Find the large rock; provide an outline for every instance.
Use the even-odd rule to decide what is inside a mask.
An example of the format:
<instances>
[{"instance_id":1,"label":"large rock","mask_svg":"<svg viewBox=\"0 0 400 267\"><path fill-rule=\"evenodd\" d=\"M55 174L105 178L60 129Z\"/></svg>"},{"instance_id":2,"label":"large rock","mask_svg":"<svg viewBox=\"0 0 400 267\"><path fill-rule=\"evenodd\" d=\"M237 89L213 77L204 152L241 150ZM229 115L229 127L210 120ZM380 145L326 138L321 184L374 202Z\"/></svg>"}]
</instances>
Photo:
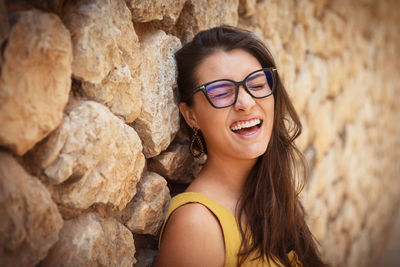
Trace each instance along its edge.
<instances>
[{"instance_id":1,"label":"large rock","mask_svg":"<svg viewBox=\"0 0 400 267\"><path fill-rule=\"evenodd\" d=\"M132 233L125 227L113 218L103 219L94 213L89 213L72 220L65 221L64 226L60 232L60 239L50 251L48 255L41 265L44 266L102 266L132 266L136 261L134 257L135 247Z\"/></svg>"},{"instance_id":2,"label":"large rock","mask_svg":"<svg viewBox=\"0 0 400 267\"><path fill-rule=\"evenodd\" d=\"M262 2L257 1L255 8L256 12L251 16L240 20L240 26L254 31L256 27L259 28L263 36L268 38L272 37L275 32L276 34L276 25L278 22L278 9L277 4L278 6L277 0L272 0L270 1L260 1ZM249 2L251 1L246 1Z\"/></svg>"},{"instance_id":3,"label":"large rock","mask_svg":"<svg viewBox=\"0 0 400 267\"><path fill-rule=\"evenodd\" d=\"M315 137L314 144L317 150L317 160L321 158L329 149L334 140L337 133L336 130L332 115L333 113L333 105L331 100L321 101L319 94L319 91L315 91L310 97L307 111L308 115L308 119L310 130L311 136Z\"/></svg>"},{"instance_id":4,"label":"large rock","mask_svg":"<svg viewBox=\"0 0 400 267\"><path fill-rule=\"evenodd\" d=\"M314 18L315 4L310 0L303 0L301 1L295 1L295 19L297 23L300 23L307 27L312 23L313 16ZM335 2L337 1L332 1Z\"/></svg>"},{"instance_id":5,"label":"large rock","mask_svg":"<svg viewBox=\"0 0 400 267\"><path fill-rule=\"evenodd\" d=\"M50 186L53 196L57 203L70 208L86 209L95 203L101 203L110 204L121 209L132 199L136 192L136 184L140 179L144 166L144 158L140 139L134 130L112 114L107 108L97 102L87 101L77 103L65 116L62 125L44 142L33 151L31 157L44 172L46 181L55 186Z\"/></svg>"},{"instance_id":6,"label":"large rock","mask_svg":"<svg viewBox=\"0 0 400 267\"><path fill-rule=\"evenodd\" d=\"M316 85L316 84L313 80L313 74L306 68L302 68L296 76L294 83L293 92L289 93L293 104L297 112L301 114L304 110L306 106L308 99L309 99L313 89L315 89Z\"/></svg>"},{"instance_id":7,"label":"large rock","mask_svg":"<svg viewBox=\"0 0 400 267\"><path fill-rule=\"evenodd\" d=\"M133 122L140 113L141 105L140 88L141 84L140 73L141 55L139 49L139 40L133 26L131 13L123 0L102 0L98 1L90 0L70 1L65 10L63 19L72 34L74 57L72 67L73 75L82 81L82 89L89 97L108 106L113 113L121 117L127 122Z\"/></svg>"},{"instance_id":8,"label":"large rock","mask_svg":"<svg viewBox=\"0 0 400 267\"><path fill-rule=\"evenodd\" d=\"M41 184L37 178L29 175L25 171L16 161L13 157L3 152L0 152L0 244L0 266L34 266L40 262L46 255L51 246L58 240L58 233L63 225L63 221L47 189Z\"/></svg>"},{"instance_id":9,"label":"large rock","mask_svg":"<svg viewBox=\"0 0 400 267\"><path fill-rule=\"evenodd\" d=\"M93 84L86 82L82 82L82 88L86 95L95 100L109 107L114 114L122 118L126 122L132 122L139 116L142 106L141 91L140 93L141 85L140 76L133 77L128 65L123 65L112 70L103 81L101 84Z\"/></svg>"},{"instance_id":10,"label":"large rock","mask_svg":"<svg viewBox=\"0 0 400 267\"><path fill-rule=\"evenodd\" d=\"M155 20L163 20L163 24L173 25L176 21L183 7L185 0L180 0L176 1L172 0L162 1L153 0L149 1L135 0L125 0L132 13L133 21L138 22L147 22Z\"/></svg>"},{"instance_id":11,"label":"large rock","mask_svg":"<svg viewBox=\"0 0 400 267\"><path fill-rule=\"evenodd\" d=\"M306 46L305 33L303 25L299 24L294 25L294 26L289 40L285 46L287 52L293 56L295 65L297 71L301 71L304 66L304 61L306 53Z\"/></svg>"},{"instance_id":12,"label":"large rock","mask_svg":"<svg viewBox=\"0 0 400 267\"><path fill-rule=\"evenodd\" d=\"M125 210L121 213L124 223L132 232L140 234L147 234L156 235L164 219L165 212L170 199L169 191L166 180L156 173L151 172L147 172L143 177L138 185L138 192L132 202L128 204Z\"/></svg>"},{"instance_id":13,"label":"large rock","mask_svg":"<svg viewBox=\"0 0 400 267\"><path fill-rule=\"evenodd\" d=\"M142 71L142 96L143 106L140 114L133 124L133 126L139 135L143 143L144 148L143 152L146 157L152 157L158 155L161 151L166 149L172 141L179 128L179 112L177 104L177 100L174 91L176 84L176 64L174 58L174 53L180 46L180 41L176 37L165 34L163 31L156 31L147 34L144 38L141 47L141 52L143 56Z\"/></svg>"},{"instance_id":14,"label":"large rock","mask_svg":"<svg viewBox=\"0 0 400 267\"><path fill-rule=\"evenodd\" d=\"M0 120L2 124L0 131L0 144L8 147L21 156L57 127L62 119L63 110L68 100L71 83L72 46L69 33L57 16L36 10L29 10L15 15L17 20L11 31L4 51L0 83Z\"/></svg>"},{"instance_id":15,"label":"large rock","mask_svg":"<svg viewBox=\"0 0 400 267\"><path fill-rule=\"evenodd\" d=\"M348 28L346 24L346 21L334 12L325 10L324 15L322 19L322 24L325 31L329 37L329 41L325 45L323 53L328 56L335 54L337 55L342 53L345 48L344 35L349 32ZM368 43L362 43L362 49L364 50L368 48ZM371 58L365 54L364 59Z\"/></svg>"},{"instance_id":16,"label":"large rock","mask_svg":"<svg viewBox=\"0 0 400 267\"><path fill-rule=\"evenodd\" d=\"M236 26L238 22L238 16L239 0L187 0L176 24L177 34L181 39L183 43L185 43L193 38L194 35L199 31L224 24Z\"/></svg>"},{"instance_id":17,"label":"large rock","mask_svg":"<svg viewBox=\"0 0 400 267\"><path fill-rule=\"evenodd\" d=\"M168 179L176 182L181 183L189 184L197 175L200 171L202 167L201 160L195 160L190 153L189 148L190 143L182 143L174 141L166 151L164 151L159 155L152 158L148 160L148 169L157 173Z\"/></svg>"},{"instance_id":18,"label":"large rock","mask_svg":"<svg viewBox=\"0 0 400 267\"><path fill-rule=\"evenodd\" d=\"M123 0L117 0L113 1L105 0L79 0L69 2L64 11L63 20L67 27L72 32L72 39L74 55L73 63L72 67L73 71L73 75L82 80L93 83L100 83L115 67L120 66L124 62L128 62L138 66L141 62L135 62L135 56L138 52L139 47L138 38L134 30L131 20L131 15Z\"/></svg>"},{"instance_id":19,"label":"large rock","mask_svg":"<svg viewBox=\"0 0 400 267\"><path fill-rule=\"evenodd\" d=\"M281 1L277 1L277 11L278 23L276 23L276 29L274 29L278 32L283 44L287 43L289 40L292 30L294 19L295 18L294 1L290 0L279 0Z\"/></svg>"},{"instance_id":20,"label":"large rock","mask_svg":"<svg viewBox=\"0 0 400 267\"><path fill-rule=\"evenodd\" d=\"M257 12L256 5L257 0L239 0L239 15L244 17L248 17L253 15Z\"/></svg>"}]
</instances>

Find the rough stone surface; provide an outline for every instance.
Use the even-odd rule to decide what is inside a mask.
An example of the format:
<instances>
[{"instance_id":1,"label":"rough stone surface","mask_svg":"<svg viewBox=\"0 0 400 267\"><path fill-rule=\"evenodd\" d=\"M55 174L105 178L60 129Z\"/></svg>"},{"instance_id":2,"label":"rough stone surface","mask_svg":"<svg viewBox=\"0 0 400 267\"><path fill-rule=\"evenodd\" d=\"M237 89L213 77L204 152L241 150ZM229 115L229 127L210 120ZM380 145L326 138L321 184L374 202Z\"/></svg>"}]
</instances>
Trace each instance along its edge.
<instances>
[{"instance_id":1,"label":"rough stone surface","mask_svg":"<svg viewBox=\"0 0 400 267\"><path fill-rule=\"evenodd\" d=\"M194 160L193 156L190 154L189 147L190 143L186 142L183 143L179 142L173 142L167 150L163 152L159 155L152 158L148 160L148 169L158 173L164 177L175 182L189 184L197 175L201 169L202 165L200 160Z\"/></svg>"},{"instance_id":2,"label":"rough stone surface","mask_svg":"<svg viewBox=\"0 0 400 267\"><path fill-rule=\"evenodd\" d=\"M49 193L36 177L30 176L17 162L12 156L0 151L0 212L1 216L0 223L0 266L34 266L40 262L46 255L51 246L58 240L58 233L63 225L63 221L55 203L53 202Z\"/></svg>"},{"instance_id":3,"label":"rough stone surface","mask_svg":"<svg viewBox=\"0 0 400 267\"><path fill-rule=\"evenodd\" d=\"M141 91L140 93L141 83L139 77L132 78L128 64L121 67L117 67L109 73L107 77L100 84L82 83L82 88L86 95L95 100L109 107L114 114L122 118L127 122L132 122L139 116L142 106Z\"/></svg>"},{"instance_id":4,"label":"rough stone surface","mask_svg":"<svg viewBox=\"0 0 400 267\"><path fill-rule=\"evenodd\" d=\"M101 203L110 204L121 209L132 199L136 192L136 184L139 180L144 166L144 159L141 142L135 131L116 117L105 107L95 102L86 101L79 103L66 114L62 124L46 141L36 148L32 155L45 174L47 182L55 185L50 187L54 198L58 203L67 207L85 209L95 203Z\"/></svg>"},{"instance_id":5,"label":"rough stone surface","mask_svg":"<svg viewBox=\"0 0 400 267\"><path fill-rule=\"evenodd\" d=\"M180 46L180 41L175 37L166 34L162 31L157 31L148 34L141 44L141 51L143 56L142 73L142 98L143 104L141 112L139 116L135 121L133 126L139 135L143 143L143 152L146 157L152 157L158 155L161 151L166 149L172 141L176 134L179 128L179 112L176 97L174 91L176 84L176 68L173 54Z\"/></svg>"},{"instance_id":6,"label":"rough stone surface","mask_svg":"<svg viewBox=\"0 0 400 267\"><path fill-rule=\"evenodd\" d=\"M83 91L91 98L108 106L113 113L121 117L127 122L132 122L139 114L141 108L140 85L140 73L141 55L139 51L139 40L133 26L131 13L123 0L110 1L106 0L97 1L89 0L83 0L68 3L63 19L72 34L74 57L72 68L74 76L83 81L82 86Z\"/></svg>"},{"instance_id":7,"label":"rough stone surface","mask_svg":"<svg viewBox=\"0 0 400 267\"><path fill-rule=\"evenodd\" d=\"M239 3L239 15L244 17L248 17L254 15L256 11L256 0L240 0Z\"/></svg>"},{"instance_id":8,"label":"rough stone surface","mask_svg":"<svg viewBox=\"0 0 400 267\"><path fill-rule=\"evenodd\" d=\"M104 0L97 1L91 0L80 0L78 1L69 2L64 11L63 20L72 34L72 40L74 53L73 66L73 75L85 81L95 83L100 83L108 74L111 70L125 62L134 63L134 65L139 65L140 61L135 63L134 58L138 52L139 47L138 38L134 30L131 20L131 15L123 0L118 0L114 1Z\"/></svg>"},{"instance_id":9,"label":"rough stone surface","mask_svg":"<svg viewBox=\"0 0 400 267\"><path fill-rule=\"evenodd\" d=\"M122 219L127 227L133 232L139 234L147 234L156 235L160 227L165 216L166 209L170 199L169 191L166 180L155 172L147 172L142 178L138 185L138 192L132 202L128 204L126 208L122 213Z\"/></svg>"},{"instance_id":10,"label":"rough stone surface","mask_svg":"<svg viewBox=\"0 0 400 267\"><path fill-rule=\"evenodd\" d=\"M0 144L8 147L13 150L16 154L21 155L30 149L59 125L62 119L62 112L67 102L71 83L71 70L72 52L70 34L56 15L42 12L37 10L29 10L15 15L17 22L12 28L4 52L4 60L1 68L0 91L0 120L2 124L0 132Z\"/></svg>"},{"instance_id":11,"label":"rough stone surface","mask_svg":"<svg viewBox=\"0 0 400 267\"><path fill-rule=\"evenodd\" d=\"M212 27L218 26L221 24L226 24L236 26L238 22L238 16L239 0L187 0L177 22L177 36L185 43L190 40L199 31Z\"/></svg>"},{"instance_id":12,"label":"rough stone surface","mask_svg":"<svg viewBox=\"0 0 400 267\"><path fill-rule=\"evenodd\" d=\"M185 0L180 0L176 1L170 0L164 1L150 0L152 1L130 0L125 0L132 13L132 17L134 21L139 22L147 22L155 20L164 20L164 23L171 25L175 23L183 7Z\"/></svg>"},{"instance_id":13,"label":"rough stone surface","mask_svg":"<svg viewBox=\"0 0 400 267\"><path fill-rule=\"evenodd\" d=\"M275 31L276 27L276 24L278 20L278 13L277 0L273 0L269 1L265 1L257 2L255 9L258 11L254 15L247 18L242 18L240 21L240 26L254 30L257 28L260 29L261 33L264 37L271 37ZM267 17L269 19L264 19Z\"/></svg>"},{"instance_id":14,"label":"rough stone surface","mask_svg":"<svg viewBox=\"0 0 400 267\"><path fill-rule=\"evenodd\" d=\"M49 252L48 257L42 262L42 266L132 266L136 261L134 257L135 247L132 233L125 227L113 218L103 219L95 214L90 213L71 220L65 221L64 226L60 232L60 239Z\"/></svg>"}]
</instances>

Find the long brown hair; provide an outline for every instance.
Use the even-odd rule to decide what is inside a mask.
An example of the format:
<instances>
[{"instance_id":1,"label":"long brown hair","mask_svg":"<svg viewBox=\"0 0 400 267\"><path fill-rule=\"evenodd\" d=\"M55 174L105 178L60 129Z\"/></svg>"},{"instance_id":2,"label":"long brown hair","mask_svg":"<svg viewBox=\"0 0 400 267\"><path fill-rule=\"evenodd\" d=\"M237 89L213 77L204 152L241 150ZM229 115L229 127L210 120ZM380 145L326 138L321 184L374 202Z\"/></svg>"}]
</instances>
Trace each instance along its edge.
<instances>
[{"instance_id":1,"label":"long brown hair","mask_svg":"<svg viewBox=\"0 0 400 267\"><path fill-rule=\"evenodd\" d=\"M294 144L294 140L300 135L302 127L298 116L277 73L277 83L274 95L275 105L274 120L271 138L266 151L257 161L246 181L236 210L239 223L245 213L247 220L246 230L239 224L242 240L238 257L239 267L250 255L269 261L279 262L288 267L292 265L287 253L293 249L304 266L326 266L319 256L316 243L305 221L305 212L298 198L303 183L296 183L299 181L296 177L306 178L307 170L303 155ZM175 55L178 69L178 85L180 102L184 102L190 106L194 103L191 97L196 81L196 69L205 58L218 51L230 51L234 49L242 49L253 55L263 67L275 67L275 63L271 54L265 45L250 32L230 26L220 26L199 32L192 41L183 46Z\"/></svg>"}]
</instances>

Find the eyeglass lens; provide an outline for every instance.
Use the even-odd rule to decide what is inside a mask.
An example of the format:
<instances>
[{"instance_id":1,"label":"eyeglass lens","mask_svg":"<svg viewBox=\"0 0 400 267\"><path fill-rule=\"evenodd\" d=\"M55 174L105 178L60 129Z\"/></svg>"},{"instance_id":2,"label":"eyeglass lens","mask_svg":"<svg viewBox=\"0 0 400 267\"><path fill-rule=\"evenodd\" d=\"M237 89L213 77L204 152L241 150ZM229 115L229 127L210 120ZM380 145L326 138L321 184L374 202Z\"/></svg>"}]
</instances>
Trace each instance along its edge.
<instances>
[{"instance_id":1,"label":"eyeglass lens","mask_svg":"<svg viewBox=\"0 0 400 267\"><path fill-rule=\"evenodd\" d=\"M219 107L226 107L234 104L236 97L237 90L236 89L236 84L231 81L225 80L217 81L206 86L207 96L214 106ZM260 70L247 77L245 81L245 84L251 96L257 98L262 98L267 96L272 93L273 85L273 76L272 71L268 70Z\"/></svg>"}]
</instances>

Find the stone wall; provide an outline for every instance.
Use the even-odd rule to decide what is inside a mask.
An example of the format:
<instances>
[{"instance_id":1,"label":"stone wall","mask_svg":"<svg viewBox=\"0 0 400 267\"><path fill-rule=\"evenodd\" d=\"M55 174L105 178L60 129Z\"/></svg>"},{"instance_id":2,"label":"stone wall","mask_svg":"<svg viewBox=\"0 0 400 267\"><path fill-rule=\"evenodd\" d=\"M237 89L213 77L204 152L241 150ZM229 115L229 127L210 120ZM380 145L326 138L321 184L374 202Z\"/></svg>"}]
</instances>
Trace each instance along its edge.
<instances>
[{"instance_id":1,"label":"stone wall","mask_svg":"<svg viewBox=\"0 0 400 267\"><path fill-rule=\"evenodd\" d=\"M223 23L253 30L272 50L280 74L304 125L304 131L297 144L304 152L311 168L311 176L301 196L307 211L310 227L320 243L323 256L333 266L374 266L382 252L400 200L400 113L398 77L400 73L400 21L397 11L400 7L398 1L359 0L355 1L325 0L164 0L56 0L0 1L1 74L0 79L0 266L7 266L95 266L150 266L156 254L157 236L170 196L183 190L201 168L202 161L194 161L188 153L188 138L181 132L177 104L174 52L200 30Z\"/></svg>"}]
</instances>

